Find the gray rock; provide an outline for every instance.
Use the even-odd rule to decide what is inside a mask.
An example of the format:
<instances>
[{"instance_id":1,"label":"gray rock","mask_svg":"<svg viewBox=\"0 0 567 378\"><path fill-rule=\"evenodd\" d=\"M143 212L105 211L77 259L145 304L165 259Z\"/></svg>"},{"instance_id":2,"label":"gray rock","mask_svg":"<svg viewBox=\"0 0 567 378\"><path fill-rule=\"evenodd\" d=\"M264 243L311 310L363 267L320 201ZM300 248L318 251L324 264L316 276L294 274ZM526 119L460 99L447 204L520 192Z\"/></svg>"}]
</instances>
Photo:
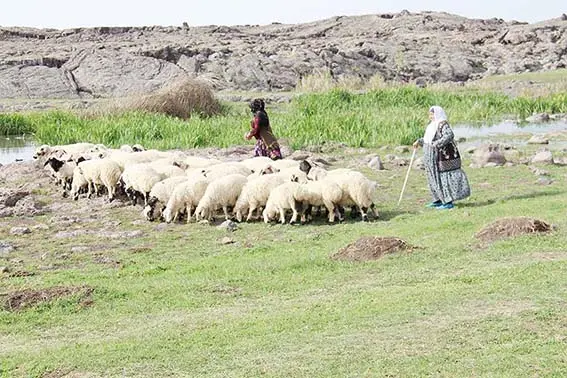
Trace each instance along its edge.
<instances>
[{"instance_id":1,"label":"gray rock","mask_svg":"<svg viewBox=\"0 0 567 378\"><path fill-rule=\"evenodd\" d=\"M143 236L145 234L140 230L136 230L132 231L112 232L105 231L97 233L101 237L112 239L127 238L134 238Z\"/></svg>"},{"instance_id":2,"label":"gray rock","mask_svg":"<svg viewBox=\"0 0 567 378\"><path fill-rule=\"evenodd\" d=\"M506 163L506 158L500 150L499 145L490 143L491 144L484 144L478 147L473 154L472 159L474 165L480 167L484 167L488 165L492 165L501 166Z\"/></svg>"},{"instance_id":3,"label":"gray rock","mask_svg":"<svg viewBox=\"0 0 567 378\"><path fill-rule=\"evenodd\" d=\"M10 230L10 234L15 235L22 235L29 234L32 232L30 228L28 227L12 227Z\"/></svg>"},{"instance_id":4,"label":"gray rock","mask_svg":"<svg viewBox=\"0 0 567 378\"><path fill-rule=\"evenodd\" d=\"M558 121L565 119L567 119L567 114L559 113L555 114L553 114L549 116L551 120Z\"/></svg>"},{"instance_id":5,"label":"gray rock","mask_svg":"<svg viewBox=\"0 0 567 378\"><path fill-rule=\"evenodd\" d=\"M539 177L536 183L539 185L545 186L550 185L554 182L553 180L547 177L543 176L541 177Z\"/></svg>"},{"instance_id":6,"label":"gray rock","mask_svg":"<svg viewBox=\"0 0 567 378\"><path fill-rule=\"evenodd\" d=\"M13 251L15 249L11 244L6 241L0 241L0 257L8 257L9 253Z\"/></svg>"},{"instance_id":7,"label":"gray rock","mask_svg":"<svg viewBox=\"0 0 567 378\"><path fill-rule=\"evenodd\" d=\"M377 171L384 170L384 167L381 161L379 156L375 156L368 164L368 166L370 169L379 170Z\"/></svg>"},{"instance_id":8,"label":"gray rock","mask_svg":"<svg viewBox=\"0 0 567 378\"><path fill-rule=\"evenodd\" d=\"M67 231L61 231L56 234L55 233L55 238L71 238L86 235L90 233L92 233L87 230L85 230L79 229L81 230Z\"/></svg>"},{"instance_id":9,"label":"gray rock","mask_svg":"<svg viewBox=\"0 0 567 378\"><path fill-rule=\"evenodd\" d=\"M235 241L231 238L229 237L225 237L221 239L220 243L224 245L233 244L234 242Z\"/></svg>"},{"instance_id":10,"label":"gray rock","mask_svg":"<svg viewBox=\"0 0 567 378\"><path fill-rule=\"evenodd\" d=\"M546 149L537 152L535 156L532 157L531 162L531 163L536 164L553 164L553 157L552 152Z\"/></svg>"},{"instance_id":11,"label":"gray rock","mask_svg":"<svg viewBox=\"0 0 567 378\"><path fill-rule=\"evenodd\" d=\"M170 227L170 224L166 223L160 223L156 225L155 228L156 231L164 231Z\"/></svg>"},{"instance_id":12,"label":"gray rock","mask_svg":"<svg viewBox=\"0 0 567 378\"><path fill-rule=\"evenodd\" d=\"M482 167L487 168L492 168L501 167L502 165L495 162L489 162L487 163Z\"/></svg>"},{"instance_id":13,"label":"gray rock","mask_svg":"<svg viewBox=\"0 0 567 378\"><path fill-rule=\"evenodd\" d=\"M0 98L72 98L86 100L95 97L125 96L163 87L167 83L187 76L200 78L217 89L276 91L290 91L302 79L314 72L327 72L335 79L358 77L365 81L377 74L386 81L415 82L420 88L428 83L450 81L464 85L469 80L493 75L555 69L565 65L561 47L567 45L567 24L559 18L536 24L521 23L496 19L469 19L442 12L379 14L351 17L334 17L315 22L295 25L278 24L239 26L164 27L160 26L77 28L64 30L3 27L0 51ZM273 95L274 102L287 101L290 97Z\"/></svg>"},{"instance_id":14,"label":"gray rock","mask_svg":"<svg viewBox=\"0 0 567 378\"><path fill-rule=\"evenodd\" d=\"M409 159L406 159L398 157L391 161L391 162L394 166L401 167L408 166L409 162Z\"/></svg>"},{"instance_id":15,"label":"gray rock","mask_svg":"<svg viewBox=\"0 0 567 378\"><path fill-rule=\"evenodd\" d=\"M536 167L530 166L529 168L531 172L535 174L537 176L549 176L549 172L547 171Z\"/></svg>"},{"instance_id":16,"label":"gray rock","mask_svg":"<svg viewBox=\"0 0 567 378\"><path fill-rule=\"evenodd\" d=\"M413 165L413 169L420 170L425 170L425 166L423 162L423 158L420 157L415 159Z\"/></svg>"},{"instance_id":17,"label":"gray rock","mask_svg":"<svg viewBox=\"0 0 567 378\"><path fill-rule=\"evenodd\" d=\"M21 200L23 198L29 195L30 193L26 191L20 191L12 193L11 193L6 196L3 201L3 205L7 207L12 207L16 206L17 202Z\"/></svg>"},{"instance_id":18,"label":"gray rock","mask_svg":"<svg viewBox=\"0 0 567 378\"><path fill-rule=\"evenodd\" d=\"M549 144L549 139L541 135L534 135L528 140L528 144Z\"/></svg>"},{"instance_id":19,"label":"gray rock","mask_svg":"<svg viewBox=\"0 0 567 378\"><path fill-rule=\"evenodd\" d=\"M222 229L232 232L236 231L238 229L238 225L234 222L230 220L225 220L221 225L217 226L218 229Z\"/></svg>"},{"instance_id":20,"label":"gray rock","mask_svg":"<svg viewBox=\"0 0 567 378\"><path fill-rule=\"evenodd\" d=\"M300 161L307 159L312 156L312 154L307 152L301 151L296 151L288 157L291 158L289 159Z\"/></svg>"},{"instance_id":21,"label":"gray rock","mask_svg":"<svg viewBox=\"0 0 567 378\"><path fill-rule=\"evenodd\" d=\"M545 113L537 113L539 114L534 114L531 116L526 118L526 122L533 123L544 123L549 121L551 119L550 118L549 114Z\"/></svg>"},{"instance_id":22,"label":"gray rock","mask_svg":"<svg viewBox=\"0 0 567 378\"><path fill-rule=\"evenodd\" d=\"M9 267L5 266L0 266L0 273L9 273L10 271Z\"/></svg>"}]
</instances>

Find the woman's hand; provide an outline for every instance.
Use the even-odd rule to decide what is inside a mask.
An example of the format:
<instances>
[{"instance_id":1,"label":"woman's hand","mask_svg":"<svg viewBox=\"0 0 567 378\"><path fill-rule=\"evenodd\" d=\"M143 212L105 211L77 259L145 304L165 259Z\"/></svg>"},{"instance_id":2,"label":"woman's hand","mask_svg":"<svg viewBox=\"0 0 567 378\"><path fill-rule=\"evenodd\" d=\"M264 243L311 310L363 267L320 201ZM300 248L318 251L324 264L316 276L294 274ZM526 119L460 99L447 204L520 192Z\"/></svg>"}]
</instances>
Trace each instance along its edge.
<instances>
[{"instance_id":1,"label":"woman's hand","mask_svg":"<svg viewBox=\"0 0 567 378\"><path fill-rule=\"evenodd\" d=\"M245 140L249 140L250 138L249 132L246 132L244 135Z\"/></svg>"},{"instance_id":2,"label":"woman's hand","mask_svg":"<svg viewBox=\"0 0 567 378\"><path fill-rule=\"evenodd\" d=\"M416 149L418 149L420 146L418 141L415 141L413 144L413 148Z\"/></svg>"}]
</instances>

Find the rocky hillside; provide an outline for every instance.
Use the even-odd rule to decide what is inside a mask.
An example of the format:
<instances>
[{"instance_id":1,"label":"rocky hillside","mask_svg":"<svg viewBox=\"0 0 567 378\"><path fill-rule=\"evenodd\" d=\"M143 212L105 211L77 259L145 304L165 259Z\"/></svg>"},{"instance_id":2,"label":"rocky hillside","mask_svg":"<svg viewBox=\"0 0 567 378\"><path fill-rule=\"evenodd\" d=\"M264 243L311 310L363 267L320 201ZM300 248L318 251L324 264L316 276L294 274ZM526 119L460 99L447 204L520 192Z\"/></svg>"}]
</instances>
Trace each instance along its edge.
<instances>
[{"instance_id":1,"label":"rocky hillside","mask_svg":"<svg viewBox=\"0 0 567 378\"><path fill-rule=\"evenodd\" d=\"M259 90L292 90L300 78L317 70L328 70L333 77L357 75L365 79L379 73L386 80L413 81L465 81L495 74L548 70L567 67L567 15L536 24L509 22L498 19L469 19L445 13L411 13L404 11L397 14L388 14L333 18L317 22L294 25L274 24L262 26L150 27L115 27L81 28L63 30L18 28L0 28L0 98L92 98L121 96L153 90L172 80L188 75L207 79L218 89Z\"/></svg>"}]
</instances>

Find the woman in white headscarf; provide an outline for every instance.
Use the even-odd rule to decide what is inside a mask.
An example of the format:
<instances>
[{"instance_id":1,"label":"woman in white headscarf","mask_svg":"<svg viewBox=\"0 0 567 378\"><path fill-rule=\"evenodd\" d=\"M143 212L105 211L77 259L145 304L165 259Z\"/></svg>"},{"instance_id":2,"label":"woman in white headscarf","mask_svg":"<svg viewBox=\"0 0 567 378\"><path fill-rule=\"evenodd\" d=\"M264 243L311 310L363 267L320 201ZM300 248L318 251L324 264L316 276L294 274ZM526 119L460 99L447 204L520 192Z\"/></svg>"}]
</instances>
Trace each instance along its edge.
<instances>
[{"instance_id":1,"label":"woman in white headscarf","mask_svg":"<svg viewBox=\"0 0 567 378\"><path fill-rule=\"evenodd\" d=\"M432 197L432 202L425 206L441 209L450 209L454 207L453 202L470 196L470 188L466 174L461 168L461 160L460 155L454 140L454 135L448 123L445 111L440 106L432 106L429 110L429 117L431 121L425 131L423 138L418 139L412 146L416 149L422 145L424 148L424 165L426 170L429 187Z\"/></svg>"}]
</instances>

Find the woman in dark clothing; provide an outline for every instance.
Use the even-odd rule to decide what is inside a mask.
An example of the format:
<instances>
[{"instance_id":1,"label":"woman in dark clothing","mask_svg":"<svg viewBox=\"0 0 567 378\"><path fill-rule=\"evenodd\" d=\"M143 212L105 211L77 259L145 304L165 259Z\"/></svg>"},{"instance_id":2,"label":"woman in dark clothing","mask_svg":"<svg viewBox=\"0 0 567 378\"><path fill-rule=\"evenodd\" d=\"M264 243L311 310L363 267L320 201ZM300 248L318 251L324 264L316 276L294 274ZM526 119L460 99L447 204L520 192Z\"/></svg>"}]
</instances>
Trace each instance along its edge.
<instances>
[{"instance_id":1,"label":"woman in dark clothing","mask_svg":"<svg viewBox=\"0 0 567 378\"><path fill-rule=\"evenodd\" d=\"M427 127L423 138L418 139L413 145L414 148L424 146L424 163L426 170L428 184L433 201L425 206L440 209L450 209L454 207L453 201L464 199L470 196L471 191L467 177L465 173L461 168L461 161L460 154L457 147L454 142L454 135L452 130L448 123L445 111L440 106L432 106L429 111L429 117L431 122Z\"/></svg>"},{"instance_id":2,"label":"woman in dark clothing","mask_svg":"<svg viewBox=\"0 0 567 378\"><path fill-rule=\"evenodd\" d=\"M254 116L251 122L251 130L244 136L248 140L255 136L257 141L254 150L254 156L266 156L274 160L282 159L282 156L279 145L271 129L268 115L265 110L265 102L261 99L254 99L249 106Z\"/></svg>"}]
</instances>

